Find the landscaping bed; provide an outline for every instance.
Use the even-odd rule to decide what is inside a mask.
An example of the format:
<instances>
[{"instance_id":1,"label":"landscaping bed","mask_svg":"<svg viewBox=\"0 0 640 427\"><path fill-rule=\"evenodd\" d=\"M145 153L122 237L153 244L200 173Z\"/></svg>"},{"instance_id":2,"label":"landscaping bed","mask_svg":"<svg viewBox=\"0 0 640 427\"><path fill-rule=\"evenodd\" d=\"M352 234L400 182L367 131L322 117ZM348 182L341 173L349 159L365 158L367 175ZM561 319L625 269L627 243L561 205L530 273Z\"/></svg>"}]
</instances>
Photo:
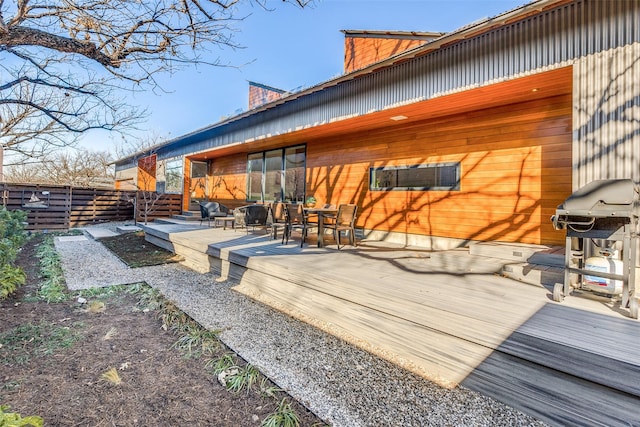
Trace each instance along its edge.
<instances>
[{"instance_id":1,"label":"landscaping bed","mask_svg":"<svg viewBox=\"0 0 640 427\"><path fill-rule=\"evenodd\" d=\"M16 262L26 272L27 283L7 299L0 301L0 405L10 405L10 411L43 417L46 426L92 425L117 426L261 426L293 425L322 426L323 422L215 339L215 331L206 331L143 283L99 290L94 289L61 295L42 291L42 282L48 280L43 268L43 254L36 255L38 246L46 243L47 236L39 235L27 242ZM60 302L46 302L48 295ZM154 246L146 243L148 251L155 250Z\"/></svg>"},{"instance_id":2,"label":"landscaping bed","mask_svg":"<svg viewBox=\"0 0 640 427\"><path fill-rule=\"evenodd\" d=\"M157 265L182 261L182 257L150 243L145 240L144 232L138 231L100 239L101 243L106 247L112 251L115 255L132 268Z\"/></svg>"}]
</instances>

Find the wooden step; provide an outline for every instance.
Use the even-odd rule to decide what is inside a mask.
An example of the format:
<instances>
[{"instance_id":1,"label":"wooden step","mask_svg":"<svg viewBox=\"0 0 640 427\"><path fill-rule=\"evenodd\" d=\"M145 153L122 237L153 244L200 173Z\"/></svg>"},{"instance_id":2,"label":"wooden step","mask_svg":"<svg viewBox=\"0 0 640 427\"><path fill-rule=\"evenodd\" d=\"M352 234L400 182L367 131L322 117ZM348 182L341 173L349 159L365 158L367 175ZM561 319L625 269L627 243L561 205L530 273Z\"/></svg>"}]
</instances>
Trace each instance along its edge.
<instances>
[{"instance_id":1,"label":"wooden step","mask_svg":"<svg viewBox=\"0 0 640 427\"><path fill-rule=\"evenodd\" d=\"M507 261L502 263L500 274L505 277L536 286L552 286L556 283L564 281L564 248L538 245L496 242L477 242L469 245L469 253L478 256L490 257Z\"/></svg>"},{"instance_id":2,"label":"wooden step","mask_svg":"<svg viewBox=\"0 0 640 427\"><path fill-rule=\"evenodd\" d=\"M557 257L563 255L563 248L550 246L527 244L497 242L474 242L469 245L469 253L472 255L484 256L512 261L525 262L538 264L557 263ZM559 265L564 265L561 261Z\"/></svg>"},{"instance_id":3,"label":"wooden step","mask_svg":"<svg viewBox=\"0 0 640 427\"><path fill-rule=\"evenodd\" d=\"M539 286L551 287L556 283L564 283L564 268L552 266L524 263L511 263L503 266L502 269L502 276L532 285Z\"/></svg>"},{"instance_id":4,"label":"wooden step","mask_svg":"<svg viewBox=\"0 0 640 427\"><path fill-rule=\"evenodd\" d=\"M638 424L638 398L630 394L594 383L499 351L495 351L462 382L465 387L495 399L531 415L552 426L594 426L627 427ZM548 357L553 361L566 356L562 354Z\"/></svg>"},{"instance_id":5,"label":"wooden step","mask_svg":"<svg viewBox=\"0 0 640 427\"><path fill-rule=\"evenodd\" d=\"M190 212L184 212L181 214L176 214L172 215L172 218L181 220L186 221L199 221L202 219L200 214L196 215Z\"/></svg>"},{"instance_id":6,"label":"wooden step","mask_svg":"<svg viewBox=\"0 0 640 427\"><path fill-rule=\"evenodd\" d=\"M640 370L640 341L634 339L639 324L619 315L620 307L592 299L590 304L579 298L560 304L552 302L549 291L540 285L552 284L562 278L563 258L559 250L532 245L489 244L443 252L430 252L366 247L340 251L320 249L308 244L302 250L296 240L286 246L264 234L250 234L206 227L180 233L173 232L177 225L154 225L156 238L165 238L176 252L188 253L198 267L236 280L235 290L311 324L444 386L462 385L495 398L553 425L599 425L624 426L637 424L640 389L637 374ZM530 286L499 276L508 269L516 280L536 282L538 286Z\"/></svg>"}]
</instances>

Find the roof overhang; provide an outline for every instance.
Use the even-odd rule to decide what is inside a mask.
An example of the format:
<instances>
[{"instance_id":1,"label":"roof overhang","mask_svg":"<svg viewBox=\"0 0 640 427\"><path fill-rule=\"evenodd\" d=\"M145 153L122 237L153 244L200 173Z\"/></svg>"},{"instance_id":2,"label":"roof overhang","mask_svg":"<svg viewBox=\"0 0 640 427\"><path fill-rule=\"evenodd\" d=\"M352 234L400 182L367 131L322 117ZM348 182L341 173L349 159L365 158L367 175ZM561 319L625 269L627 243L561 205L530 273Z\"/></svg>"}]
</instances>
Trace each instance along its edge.
<instances>
[{"instance_id":1,"label":"roof overhang","mask_svg":"<svg viewBox=\"0 0 640 427\"><path fill-rule=\"evenodd\" d=\"M570 3L576 0L536 0L496 16L475 22L422 45L344 75L339 76L319 84L282 97L271 102L263 104L255 108L228 118L214 124L198 129L166 142L160 146L168 146L186 139L192 139L199 134L214 129L277 107L288 102L322 91L330 87L365 76L430 53L467 39L477 36L495 29L527 18L564 4ZM119 160L115 163L126 162L141 155L138 153Z\"/></svg>"},{"instance_id":2,"label":"roof overhang","mask_svg":"<svg viewBox=\"0 0 640 427\"><path fill-rule=\"evenodd\" d=\"M571 83L573 70L571 66L565 66L557 69L479 87L390 109L342 120L271 137L255 140L251 144L237 143L214 148L189 155L191 160L206 160L229 155L258 151L301 143L312 140L317 141L325 138L340 137L347 134L360 132L365 133L384 128L393 131L395 125L405 128L415 125L419 127L424 125L424 121L431 121L456 114L462 115L475 111L571 94L572 87Z\"/></svg>"}]
</instances>

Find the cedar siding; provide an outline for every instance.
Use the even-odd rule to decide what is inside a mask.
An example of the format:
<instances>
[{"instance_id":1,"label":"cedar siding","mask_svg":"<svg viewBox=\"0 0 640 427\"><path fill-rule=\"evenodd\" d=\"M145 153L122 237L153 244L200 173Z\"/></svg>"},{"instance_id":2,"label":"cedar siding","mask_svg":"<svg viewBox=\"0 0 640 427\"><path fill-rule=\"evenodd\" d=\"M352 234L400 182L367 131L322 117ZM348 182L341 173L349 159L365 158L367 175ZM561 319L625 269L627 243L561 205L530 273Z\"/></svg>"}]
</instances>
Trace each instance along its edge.
<instances>
[{"instance_id":1,"label":"cedar siding","mask_svg":"<svg viewBox=\"0 0 640 427\"><path fill-rule=\"evenodd\" d=\"M315 195L318 200L334 203L356 202L360 207L358 226L364 229L472 240L490 240L542 244L563 243L563 236L552 228L549 218L571 190L571 95L565 94L546 99L476 111L423 122L414 125L322 139L307 145L307 193ZM369 167L410 165L461 161L461 176L460 191L369 191Z\"/></svg>"},{"instance_id":2,"label":"cedar siding","mask_svg":"<svg viewBox=\"0 0 640 427\"><path fill-rule=\"evenodd\" d=\"M572 109L571 86L572 69L568 67L536 76L536 83L545 80L554 81L553 85L546 86L548 97L513 103L508 102L519 97L500 84L485 90L486 104L500 104L487 108L479 108L483 103L476 100L464 108L469 111L410 122L401 121L389 126L360 129L350 132L345 124L335 124L331 130L319 128L286 137L275 137L252 144L250 148L265 149L302 144L307 146L306 194L315 196L320 203L356 203L359 207L357 226L366 230L439 237L464 241L493 240L538 244L563 244L564 236L554 230L549 219L557 207L571 192ZM460 191L369 191L369 169L373 167L412 165L460 161L461 165ZM207 157L212 160L209 198L233 206L246 201L246 175L247 151L231 154L228 148L194 156L201 160ZM434 102L421 103L422 112L415 104L411 107L413 116L436 115L439 105L459 102L460 95L452 95ZM246 150L247 145L239 145L236 150Z\"/></svg>"},{"instance_id":3,"label":"cedar siding","mask_svg":"<svg viewBox=\"0 0 640 427\"><path fill-rule=\"evenodd\" d=\"M209 188L211 189L209 196L211 200L216 200L230 208L234 208L246 204L247 195L246 188L247 155L242 153L216 158L212 161L210 169L211 180Z\"/></svg>"},{"instance_id":4,"label":"cedar siding","mask_svg":"<svg viewBox=\"0 0 640 427\"><path fill-rule=\"evenodd\" d=\"M424 44L442 35L442 33L426 33L406 32L392 31L394 32L374 31L345 31L344 56L344 72L347 73L357 70Z\"/></svg>"},{"instance_id":5,"label":"cedar siding","mask_svg":"<svg viewBox=\"0 0 640 427\"><path fill-rule=\"evenodd\" d=\"M640 125L637 119L639 97L638 74L640 60L640 0L608 2L588 0L539 0L438 37L414 48L404 42L429 33L345 31L345 70L355 70L177 138L155 149L160 159L182 157L210 163L207 196L231 204L246 202L246 154L301 145L306 147L306 196L314 195L320 203L357 203L359 211L357 226L370 238L435 247L463 246L470 241L498 241L540 244L564 244L564 234L552 229L550 218L557 208L574 190L595 179L630 178L640 183ZM369 168L443 164L460 165L460 184L457 190L371 191L369 183ZM119 174L135 166L136 155L115 164ZM380 60L366 66L368 60Z\"/></svg>"}]
</instances>

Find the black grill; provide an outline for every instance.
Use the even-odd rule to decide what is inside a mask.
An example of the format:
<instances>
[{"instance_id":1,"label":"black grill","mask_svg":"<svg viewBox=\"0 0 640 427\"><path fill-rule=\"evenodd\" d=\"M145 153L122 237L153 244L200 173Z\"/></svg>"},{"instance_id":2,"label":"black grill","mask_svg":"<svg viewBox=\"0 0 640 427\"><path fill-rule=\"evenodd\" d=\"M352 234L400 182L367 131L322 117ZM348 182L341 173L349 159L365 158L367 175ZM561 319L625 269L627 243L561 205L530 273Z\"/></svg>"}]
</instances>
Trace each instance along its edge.
<instances>
[{"instance_id":1,"label":"black grill","mask_svg":"<svg viewBox=\"0 0 640 427\"><path fill-rule=\"evenodd\" d=\"M635 279L640 196L639 189L632 180L622 179L596 180L579 189L570 196L557 208L552 220L555 230L566 230L564 283L554 285L553 299L559 303L575 289L594 291L593 288L585 285L585 277L598 277L610 280L622 281L622 291L611 296L621 296L621 307L629 307L631 317L638 319L638 301L635 295ZM586 268L586 261L597 253L611 257L617 253L617 259L610 262L622 262L622 273L590 270Z\"/></svg>"}]
</instances>

